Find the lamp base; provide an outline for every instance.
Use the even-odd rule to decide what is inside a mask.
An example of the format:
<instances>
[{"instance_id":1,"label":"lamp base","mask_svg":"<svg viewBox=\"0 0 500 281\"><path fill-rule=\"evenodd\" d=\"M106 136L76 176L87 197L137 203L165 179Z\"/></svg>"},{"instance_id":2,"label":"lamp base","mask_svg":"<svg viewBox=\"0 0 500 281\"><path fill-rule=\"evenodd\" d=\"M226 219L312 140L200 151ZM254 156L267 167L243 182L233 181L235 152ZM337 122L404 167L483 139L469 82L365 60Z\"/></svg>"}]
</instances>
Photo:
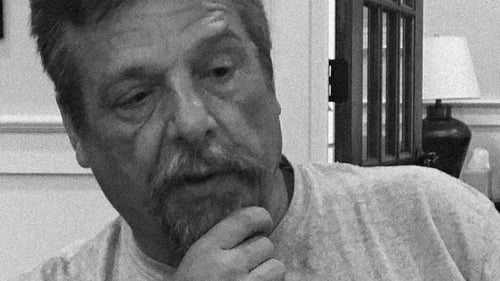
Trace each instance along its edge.
<instances>
[{"instance_id":1,"label":"lamp base","mask_svg":"<svg viewBox=\"0 0 500 281\"><path fill-rule=\"evenodd\" d=\"M437 157L434 163L434 167L439 169L457 178L459 177L466 155L471 138L471 132L467 125L451 116L451 105L442 105L441 100L437 100L435 105L431 105L427 107L427 117L423 120L422 133L422 146L425 153L436 153Z\"/></svg>"}]
</instances>

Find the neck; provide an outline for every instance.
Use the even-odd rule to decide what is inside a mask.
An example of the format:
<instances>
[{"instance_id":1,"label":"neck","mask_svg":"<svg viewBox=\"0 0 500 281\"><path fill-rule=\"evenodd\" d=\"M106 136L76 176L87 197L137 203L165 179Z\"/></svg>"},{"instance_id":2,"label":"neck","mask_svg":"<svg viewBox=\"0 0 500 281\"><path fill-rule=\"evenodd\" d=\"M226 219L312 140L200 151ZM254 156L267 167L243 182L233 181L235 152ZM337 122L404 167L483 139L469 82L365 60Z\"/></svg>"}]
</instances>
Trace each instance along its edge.
<instances>
[{"instance_id":1,"label":"neck","mask_svg":"<svg viewBox=\"0 0 500 281\"><path fill-rule=\"evenodd\" d=\"M280 168L276 170L276 182L270 185L269 200L266 200L266 204L263 206L270 214L273 219L273 231L278 225L281 221L285 215L288 209L293 193L294 188L293 185L293 171L289 165L284 166L280 164Z\"/></svg>"}]
</instances>

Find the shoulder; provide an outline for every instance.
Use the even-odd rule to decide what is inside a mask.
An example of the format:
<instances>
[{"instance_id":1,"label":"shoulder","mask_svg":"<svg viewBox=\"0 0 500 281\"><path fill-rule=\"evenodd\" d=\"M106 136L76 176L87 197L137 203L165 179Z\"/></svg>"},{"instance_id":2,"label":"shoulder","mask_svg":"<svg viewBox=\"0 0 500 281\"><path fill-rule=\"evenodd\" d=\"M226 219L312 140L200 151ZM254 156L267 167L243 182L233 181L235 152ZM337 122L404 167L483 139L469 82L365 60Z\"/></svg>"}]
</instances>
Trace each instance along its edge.
<instances>
[{"instance_id":1,"label":"shoulder","mask_svg":"<svg viewBox=\"0 0 500 281\"><path fill-rule=\"evenodd\" d=\"M425 225L435 230L450 255L464 276L468 276L472 280L497 280L500 269L500 216L490 200L474 188L461 181L435 169L412 166L380 167L366 168L345 164L336 164L326 165L308 164L297 167L298 173L302 174L305 182L320 193L322 197L328 197L324 202L334 202L350 208L358 208L362 205L374 218L378 215L385 218L389 218L409 231L415 231L413 223L425 221Z\"/></svg>"},{"instance_id":2,"label":"shoulder","mask_svg":"<svg viewBox=\"0 0 500 281\"><path fill-rule=\"evenodd\" d=\"M449 210L462 211L471 207L480 212L489 210L493 205L484 195L471 186L436 169L416 166L365 167L361 167L348 164L334 163L336 164L313 164L297 165L295 169L305 181L328 193L346 192L361 196L365 193L369 196L376 195L393 199L403 200L407 199L424 201L429 204L429 208L438 213Z\"/></svg>"},{"instance_id":3,"label":"shoulder","mask_svg":"<svg viewBox=\"0 0 500 281\"><path fill-rule=\"evenodd\" d=\"M105 227L101 232L91 239L87 241L80 241L72 244L63 249L55 256L43 262L32 270L21 274L18 280L23 281L29 281L42 280L46 281L65 280L101 280L98 275L104 264L99 264L104 262L107 257L111 256L118 246L118 239L120 235L122 219L118 218Z\"/></svg>"},{"instance_id":4,"label":"shoulder","mask_svg":"<svg viewBox=\"0 0 500 281\"><path fill-rule=\"evenodd\" d=\"M474 236L477 229L483 229L491 225L495 228L500 228L500 216L496 211L492 202L480 192L458 179L452 177L438 170L430 168L411 166L374 167L370 168L354 166L347 164L333 164L327 165L307 164L297 166L296 170L299 180L303 182L304 188L309 189L306 193L317 194L316 199L321 197L324 202L333 202L345 205L347 201L351 205L362 204L375 211L385 213L389 216L396 216L402 219L408 216L428 216L444 236L465 232ZM477 233L481 238L482 234Z\"/></svg>"}]
</instances>

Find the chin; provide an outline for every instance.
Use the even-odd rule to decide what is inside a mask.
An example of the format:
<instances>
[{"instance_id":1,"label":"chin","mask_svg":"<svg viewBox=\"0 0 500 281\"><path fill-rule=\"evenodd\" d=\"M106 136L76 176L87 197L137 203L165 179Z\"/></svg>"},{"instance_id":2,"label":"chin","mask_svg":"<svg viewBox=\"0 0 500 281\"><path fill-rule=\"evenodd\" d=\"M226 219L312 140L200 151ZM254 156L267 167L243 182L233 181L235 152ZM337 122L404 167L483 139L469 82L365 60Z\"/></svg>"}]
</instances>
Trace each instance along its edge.
<instances>
[{"instance_id":1,"label":"chin","mask_svg":"<svg viewBox=\"0 0 500 281\"><path fill-rule=\"evenodd\" d=\"M210 181L185 184L175 188L163 202L163 208L161 216L162 229L166 237L178 250L178 255L183 256L192 244L198 240L214 226L232 213L242 208L252 206L262 206L262 194L260 186L250 185L244 181L240 181L231 177L226 177L222 176Z\"/></svg>"}]
</instances>

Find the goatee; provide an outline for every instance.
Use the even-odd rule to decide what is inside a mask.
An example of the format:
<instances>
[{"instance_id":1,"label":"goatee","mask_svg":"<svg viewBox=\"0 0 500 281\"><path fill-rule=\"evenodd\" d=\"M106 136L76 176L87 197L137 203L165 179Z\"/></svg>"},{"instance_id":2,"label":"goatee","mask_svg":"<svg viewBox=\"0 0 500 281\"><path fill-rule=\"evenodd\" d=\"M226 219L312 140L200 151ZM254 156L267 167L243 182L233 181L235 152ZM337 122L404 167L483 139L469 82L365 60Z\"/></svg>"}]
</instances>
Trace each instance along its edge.
<instances>
[{"instance_id":1,"label":"goatee","mask_svg":"<svg viewBox=\"0 0 500 281\"><path fill-rule=\"evenodd\" d=\"M247 156L236 153L230 146L213 143L205 147L193 147L186 145L181 145L167 149L160 159L159 170L153 179L153 187L148 204L152 214L159 219L166 238L171 249L175 249L175 253L171 253L175 259L174 263L180 263L181 259L191 246L219 222L235 211L245 207L254 206L262 206L264 201L263 194L263 179L268 173L267 169L258 165ZM211 192L203 195L191 196L184 194L184 188L190 184L192 179L199 180L219 176L229 176L240 184L219 189L211 186Z\"/></svg>"}]
</instances>

